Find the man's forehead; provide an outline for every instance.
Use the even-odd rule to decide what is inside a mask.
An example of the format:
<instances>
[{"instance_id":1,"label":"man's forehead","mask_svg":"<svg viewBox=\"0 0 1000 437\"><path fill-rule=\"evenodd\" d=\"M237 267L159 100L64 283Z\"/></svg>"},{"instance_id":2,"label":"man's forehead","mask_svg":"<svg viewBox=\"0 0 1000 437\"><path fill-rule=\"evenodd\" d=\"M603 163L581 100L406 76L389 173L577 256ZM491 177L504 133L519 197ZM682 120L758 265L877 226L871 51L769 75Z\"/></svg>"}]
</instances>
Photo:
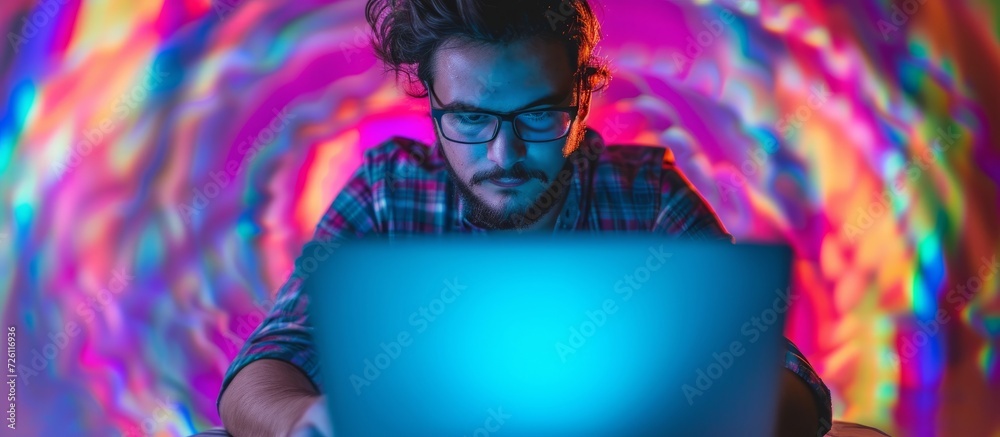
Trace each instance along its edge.
<instances>
[{"instance_id":1,"label":"man's forehead","mask_svg":"<svg viewBox=\"0 0 1000 437\"><path fill-rule=\"evenodd\" d=\"M467 44L445 45L436 53L433 62L433 83L434 91L443 103L462 102L485 109L512 110L531 102L550 95L566 96L572 91L574 82L565 53L559 45L534 42L524 42L501 45Z\"/></svg>"}]
</instances>

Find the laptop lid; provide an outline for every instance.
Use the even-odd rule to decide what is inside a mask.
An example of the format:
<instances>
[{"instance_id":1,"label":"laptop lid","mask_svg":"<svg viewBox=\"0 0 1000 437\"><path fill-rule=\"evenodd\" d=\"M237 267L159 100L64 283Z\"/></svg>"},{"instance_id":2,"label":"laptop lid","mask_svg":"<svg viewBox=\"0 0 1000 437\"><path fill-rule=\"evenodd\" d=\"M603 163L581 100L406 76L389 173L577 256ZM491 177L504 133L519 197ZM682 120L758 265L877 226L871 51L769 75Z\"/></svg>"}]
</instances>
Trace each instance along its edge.
<instances>
[{"instance_id":1,"label":"laptop lid","mask_svg":"<svg viewBox=\"0 0 1000 437\"><path fill-rule=\"evenodd\" d=\"M651 234L559 234L552 236L435 237L417 236L391 241L374 237L351 241L338 248L305 282L334 433L339 437L368 436L614 436L645 435L772 435L775 420L779 371L782 367L784 314L788 308L789 249L785 247L674 240Z\"/></svg>"}]
</instances>

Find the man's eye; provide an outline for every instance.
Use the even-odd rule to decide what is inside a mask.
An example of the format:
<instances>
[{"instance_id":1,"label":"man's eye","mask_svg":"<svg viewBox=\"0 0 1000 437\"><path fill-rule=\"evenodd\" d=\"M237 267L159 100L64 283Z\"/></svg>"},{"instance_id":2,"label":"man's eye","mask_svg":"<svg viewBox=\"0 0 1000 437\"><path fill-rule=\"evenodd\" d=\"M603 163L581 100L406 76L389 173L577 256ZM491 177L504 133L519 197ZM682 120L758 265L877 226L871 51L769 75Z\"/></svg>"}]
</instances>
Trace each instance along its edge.
<instances>
[{"instance_id":1,"label":"man's eye","mask_svg":"<svg viewBox=\"0 0 1000 437\"><path fill-rule=\"evenodd\" d=\"M488 116L481 114L456 114L458 120L462 123L467 123L474 124L487 122L490 118Z\"/></svg>"},{"instance_id":2,"label":"man's eye","mask_svg":"<svg viewBox=\"0 0 1000 437\"><path fill-rule=\"evenodd\" d=\"M547 111L542 112L538 112L526 113L522 115L532 121L539 121L547 119L551 116L551 112Z\"/></svg>"}]
</instances>

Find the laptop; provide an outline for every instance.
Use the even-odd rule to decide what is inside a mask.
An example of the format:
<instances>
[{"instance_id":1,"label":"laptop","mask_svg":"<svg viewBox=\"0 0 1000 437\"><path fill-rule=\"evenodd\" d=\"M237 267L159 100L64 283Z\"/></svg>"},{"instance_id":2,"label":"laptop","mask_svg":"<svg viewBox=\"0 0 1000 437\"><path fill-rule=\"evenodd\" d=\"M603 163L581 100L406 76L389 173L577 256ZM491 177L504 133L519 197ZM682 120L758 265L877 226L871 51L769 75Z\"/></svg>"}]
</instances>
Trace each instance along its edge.
<instances>
[{"instance_id":1,"label":"laptop","mask_svg":"<svg viewBox=\"0 0 1000 437\"><path fill-rule=\"evenodd\" d=\"M777 413L777 394L784 347L782 335L787 307L791 251L784 246L674 240L659 235L602 233L471 237L467 235L363 238L343 244L305 282L321 365L322 381L335 436L686 436L773 435Z\"/></svg>"}]
</instances>

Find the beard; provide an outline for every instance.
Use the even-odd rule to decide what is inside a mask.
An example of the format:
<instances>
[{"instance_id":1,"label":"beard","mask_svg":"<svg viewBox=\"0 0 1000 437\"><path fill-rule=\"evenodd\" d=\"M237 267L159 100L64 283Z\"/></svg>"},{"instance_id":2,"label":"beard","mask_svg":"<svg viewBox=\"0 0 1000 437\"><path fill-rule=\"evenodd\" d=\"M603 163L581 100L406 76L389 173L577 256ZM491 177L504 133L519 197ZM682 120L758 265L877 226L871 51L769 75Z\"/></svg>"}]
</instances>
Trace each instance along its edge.
<instances>
[{"instance_id":1,"label":"beard","mask_svg":"<svg viewBox=\"0 0 1000 437\"><path fill-rule=\"evenodd\" d=\"M481 228L493 230L510 230L527 228L537 223L551 211L556 205L561 204L561 195L569 188L559 181L564 173L573 171L572 158L568 157L554 179L550 181L546 175L539 171L530 171L524 168L523 163L518 163L508 172L495 171L487 174L473 176L472 185L480 185L493 177L536 178L546 185L545 189L535 197L529 206L521 208L515 206L505 207L494 207L473 192L472 187L457 174L442 148L440 151L450 178L456 185L465 205L465 215L472 224ZM550 196L549 202L540 202L546 196ZM442 147L438 140L436 147Z\"/></svg>"}]
</instances>

